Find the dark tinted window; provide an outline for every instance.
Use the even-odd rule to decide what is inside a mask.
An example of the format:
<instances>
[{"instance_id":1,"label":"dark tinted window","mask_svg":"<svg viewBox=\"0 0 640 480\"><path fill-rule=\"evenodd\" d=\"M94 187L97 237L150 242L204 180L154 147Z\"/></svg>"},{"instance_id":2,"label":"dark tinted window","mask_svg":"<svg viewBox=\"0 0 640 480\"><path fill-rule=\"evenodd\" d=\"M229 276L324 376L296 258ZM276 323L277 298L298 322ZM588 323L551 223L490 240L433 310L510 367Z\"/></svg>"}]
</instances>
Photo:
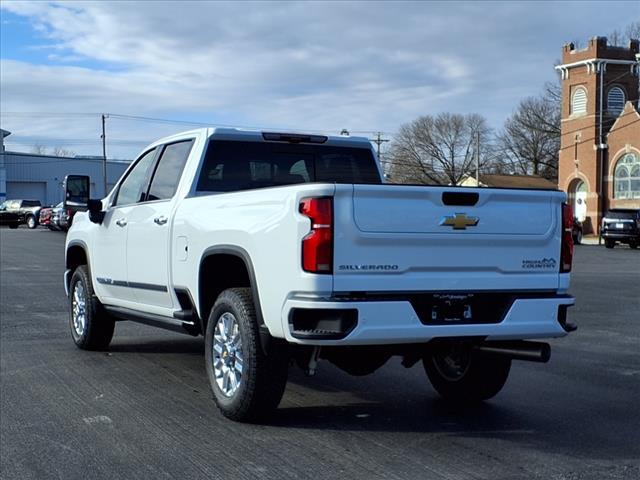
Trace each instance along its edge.
<instances>
[{"instance_id":1,"label":"dark tinted window","mask_svg":"<svg viewBox=\"0 0 640 480\"><path fill-rule=\"evenodd\" d=\"M193 144L193 140L189 140L170 144L165 146L152 180L147 200L171 199L174 195L184 167L190 152Z\"/></svg>"},{"instance_id":2,"label":"dark tinted window","mask_svg":"<svg viewBox=\"0 0 640 480\"><path fill-rule=\"evenodd\" d=\"M135 165L121 184L114 205L125 205L137 203L143 201L146 193L150 169L152 168L156 150L155 148L142 156Z\"/></svg>"},{"instance_id":3,"label":"dark tinted window","mask_svg":"<svg viewBox=\"0 0 640 480\"><path fill-rule=\"evenodd\" d=\"M380 184L381 180L371 151L363 148L357 148L259 142L221 141L211 141L209 145L197 186L197 191L231 191L300 183L315 182Z\"/></svg>"},{"instance_id":4,"label":"dark tinted window","mask_svg":"<svg viewBox=\"0 0 640 480\"><path fill-rule=\"evenodd\" d=\"M25 200L22 202L22 206L25 207L34 207L41 206L41 202L37 200Z\"/></svg>"},{"instance_id":5,"label":"dark tinted window","mask_svg":"<svg viewBox=\"0 0 640 480\"><path fill-rule=\"evenodd\" d=\"M628 209L616 209L608 211L605 216L606 218L619 219L631 219L636 220L634 219L640 218L640 210Z\"/></svg>"}]
</instances>

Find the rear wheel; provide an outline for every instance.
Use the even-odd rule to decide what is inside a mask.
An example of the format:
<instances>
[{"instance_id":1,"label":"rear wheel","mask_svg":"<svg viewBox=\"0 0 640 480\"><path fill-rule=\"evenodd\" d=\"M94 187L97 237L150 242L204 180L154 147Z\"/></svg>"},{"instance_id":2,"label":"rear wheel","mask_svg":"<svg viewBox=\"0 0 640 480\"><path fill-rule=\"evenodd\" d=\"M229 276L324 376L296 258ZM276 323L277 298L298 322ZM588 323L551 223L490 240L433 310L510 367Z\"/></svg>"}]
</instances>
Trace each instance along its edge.
<instances>
[{"instance_id":1,"label":"rear wheel","mask_svg":"<svg viewBox=\"0 0 640 480\"><path fill-rule=\"evenodd\" d=\"M283 395L287 380L289 355L286 342L274 339L270 342L268 352L264 352L260 342L260 333L251 291L247 288L232 288L222 292L216 301L208 320L205 338L205 354L207 374L215 401L224 416L236 421L247 422L260 420L277 407Z\"/></svg>"},{"instance_id":2,"label":"rear wheel","mask_svg":"<svg viewBox=\"0 0 640 480\"><path fill-rule=\"evenodd\" d=\"M636 242L631 242L629 245L631 249L637 249L638 247L638 243Z\"/></svg>"},{"instance_id":3,"label":"rear wheel","mask_svg":"<svg viewBox=\"0 0 640 480\"><path fill-rule=\"evenodd\" d=\"M575 236L574 243L577 244L581 244L583 235L582 230L578 229L577 232Z\"/></svg>"},{"instance_id":4,"label":"rear wheel","mask_svg":"<svg viewBox=\"0 0 640 480\"><path fill-rule=\"evenodd\" d=\"M615 241L611 240L605 240L605 247L609 249L613 249L615 245Z\"/></svg>"},{"instance_id":5,"label":"rear wheel","mask_svg":"<svg viewBox=\"0 0 640 480\"><path fill-rule=\"evenodd\" d=\"M37 226L37 222L34 215L28 215L26 219L26 223L29 229L35 229Z\"/></svg>"},{"instance_id":6,"label":"rear wheel","mask_svg":"<svg viewBox=\"0 0 640 480\"><path fill-rule=\"evenodd\" d=\"M74 272L70 284L70 324L73 341L79 348L87 350L103 350L107 348L113 336L115 324L114 319L108 315L97 298L95 297L87 265L80 265Z\"/></svg>"},{"instance_id":7,"label":"rear wheel","mask_svg":"<svg viewBox=\"0 0 640 480\"><path fill-rule=\"evenodd\" d=\"M475 352L470 344L463 342L445 344L433 350L423 360L425 370L432 385L441 396L456 403L475 403L492 398L500 392L507 380L511 365L511 358L492 356Z\"/></svg>"},{"instance_id":8,"label":"rear wheel","mask_svg":"<svg viewBox=\"0 0 640 480\"><path fill-rule=\"evenodd\" d=\"M9 227L11 229L17 229L19 225L17 224L10 224Z\"/></svg>"}]
</instances>

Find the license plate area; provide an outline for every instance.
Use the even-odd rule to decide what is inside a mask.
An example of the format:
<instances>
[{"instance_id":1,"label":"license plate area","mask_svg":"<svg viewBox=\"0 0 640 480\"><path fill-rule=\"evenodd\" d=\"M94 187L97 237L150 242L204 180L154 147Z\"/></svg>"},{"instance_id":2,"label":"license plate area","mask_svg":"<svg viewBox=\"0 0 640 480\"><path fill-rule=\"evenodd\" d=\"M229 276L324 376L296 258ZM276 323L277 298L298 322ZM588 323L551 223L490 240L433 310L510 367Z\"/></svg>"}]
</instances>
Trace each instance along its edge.
<instances>
[{"instance_id":1,"label":"license plate area","mask_svg":"<svg viewBox=\"0 0 640 480\"><path fill-rule=\"evenodd\" d=\"M622 223L616 223L615 226L616 229L624 229L624 224Z\"/></svg>"},{"instance_id":2,"label":"license plate area","mask_svg":"<svg viewBox=\"0 0 640 480\"><path fill-rule=\"evenodd\" d=\"M421 322L426 325L477 324L489 324L501 322L514 301L514 295L499 293L439 293L437 294L424 294L412 296L410 301Z\"/></svg>"}]
</instances>

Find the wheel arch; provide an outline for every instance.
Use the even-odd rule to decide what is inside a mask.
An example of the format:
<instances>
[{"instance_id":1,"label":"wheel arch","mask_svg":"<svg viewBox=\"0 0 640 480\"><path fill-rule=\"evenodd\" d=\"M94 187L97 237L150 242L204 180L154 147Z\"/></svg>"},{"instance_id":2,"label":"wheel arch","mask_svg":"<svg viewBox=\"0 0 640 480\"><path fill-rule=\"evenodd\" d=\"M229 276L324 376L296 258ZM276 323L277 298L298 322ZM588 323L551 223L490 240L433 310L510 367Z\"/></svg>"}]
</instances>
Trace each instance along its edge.
<instances>
[{"instance_id":1,"label":"wheel arch","mask_svg":"<svg viewBox=\"0 0 640 480\"><path fill-rule=\"evenodd\" d=\"M198 280L198 308L202 324L202 331L205 332L209 314L218 295L227 288L240 287L247 287L251 289L256 314L260 328L264 328L264 322L253 262L248 252L241 247L230 245L220 245L207 248L202 254L199 265ZM226 275L224 279L212 277L213 272L220 269L227 269Z\"/></svg>"},{"instance_id":2,"label":"wheel arch","mask_svg":"<svg viewBox=\"0 0 640 480\"><path fill-rule=\"evenodd\" d=\"M71 271L71 274L79 265L86 265L91 276L91 269L90 265L87 245L82 240L74 240L67 245L65 253L65 265L66 269ZM66 288L68 289L71 275L67 275L65 278L65 282L67 282Z\"/></svg>"}]
</instances>

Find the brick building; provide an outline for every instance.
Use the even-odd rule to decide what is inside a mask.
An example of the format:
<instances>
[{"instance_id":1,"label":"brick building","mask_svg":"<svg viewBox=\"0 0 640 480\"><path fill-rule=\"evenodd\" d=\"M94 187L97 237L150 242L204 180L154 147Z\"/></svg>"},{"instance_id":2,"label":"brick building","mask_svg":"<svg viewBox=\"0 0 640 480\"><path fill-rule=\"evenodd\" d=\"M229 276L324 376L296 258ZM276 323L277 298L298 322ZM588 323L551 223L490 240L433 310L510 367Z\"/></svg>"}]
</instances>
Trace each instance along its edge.
<instances>
[{"instance_id":1,"label":"brick building","mask_svg":"<svg viewBox=\"0 0 640 480\"><path fill-rule=\"evenodd\" d=\"M564 45L562 55L562 64L555 68L561 72L562 94L561 147L559 157L559 188L567 192L576 217L585 223L585 233L598 233L603 212L610 208L640 208L640 116L639 112L640 44L639 40L631 40L628 47L609 46L605 37L596 37L590 40L586 48L579 50L572 44Z\"/></svg>"}]
</instances>

